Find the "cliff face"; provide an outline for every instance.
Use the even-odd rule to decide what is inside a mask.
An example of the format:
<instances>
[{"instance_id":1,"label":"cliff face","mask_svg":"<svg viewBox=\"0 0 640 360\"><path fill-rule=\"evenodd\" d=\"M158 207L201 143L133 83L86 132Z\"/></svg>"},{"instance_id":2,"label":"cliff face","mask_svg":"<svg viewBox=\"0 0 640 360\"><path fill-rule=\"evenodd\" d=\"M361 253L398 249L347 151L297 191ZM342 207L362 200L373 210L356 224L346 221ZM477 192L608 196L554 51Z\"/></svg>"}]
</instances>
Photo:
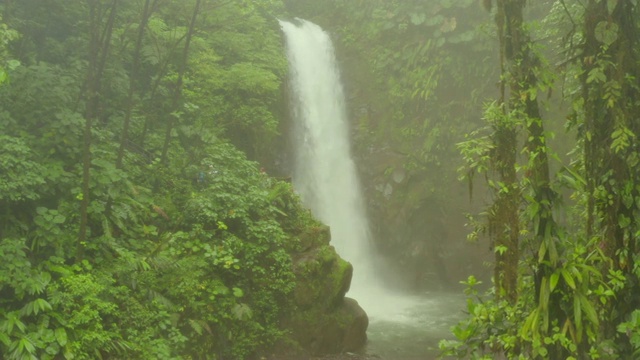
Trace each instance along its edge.
<instances>
[{"instance_id":1,"label":"cliff face","mask_svg":"<svg viewBox=\"0 0 640 360\"><path fill-rule=\"evenodd\" d=\"M296 285L292 295L293 311L282 320L283 326L291 332L288 339L280 344L278 351L281 356L302 357L306 355L320 355L359 350L365 344L368 324L368 317L355 300L345 297L350 286L353 270L352 265L339 257L334 248L330 244L330 232L328 226L318 225L301 230L296 236L299 246L292 255Z\"/></svg>"}]
</instances>

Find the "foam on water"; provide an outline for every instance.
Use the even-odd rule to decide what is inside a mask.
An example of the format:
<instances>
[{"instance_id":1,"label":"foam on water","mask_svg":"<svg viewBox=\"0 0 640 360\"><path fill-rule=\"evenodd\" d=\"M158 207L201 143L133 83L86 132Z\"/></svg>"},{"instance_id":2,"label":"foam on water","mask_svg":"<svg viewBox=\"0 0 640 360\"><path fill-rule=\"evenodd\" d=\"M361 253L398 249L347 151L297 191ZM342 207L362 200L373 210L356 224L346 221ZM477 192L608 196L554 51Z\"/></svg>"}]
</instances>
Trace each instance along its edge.
<instances>
[{"instance_id":1,"label":"foam on water","mask_svg":"<svg viewBox=\"0 0 640 360\"><path fill-rule=\"evenodd\" d=\"M370 324L368 333L369 341L365 352L377 355L384 359L421 360L436 359L439 354L438 343L443 339L452 339L450 328L464 317L462 310L464 306L464 296L460 294L436 293L428 293L420 297L423 301L418 301L415 306L407 308L400 316L374 321Z\"/></svg>"}]
</instances>

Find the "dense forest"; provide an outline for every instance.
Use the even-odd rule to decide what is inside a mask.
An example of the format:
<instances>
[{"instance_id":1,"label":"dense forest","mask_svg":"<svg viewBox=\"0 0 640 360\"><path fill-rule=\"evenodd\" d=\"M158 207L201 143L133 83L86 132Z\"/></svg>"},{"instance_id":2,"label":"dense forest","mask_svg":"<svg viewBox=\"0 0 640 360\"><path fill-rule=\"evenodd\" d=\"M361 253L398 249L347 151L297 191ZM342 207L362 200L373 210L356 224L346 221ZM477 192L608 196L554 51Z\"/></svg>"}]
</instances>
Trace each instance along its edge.
<instances>
[{"instance_id":1,"label":"dense forest","mask_svg":"<svg viewBox=\"0 0 640 360\"><path fill-rule=\"evenodd\" d=\"M344 82L354 150L373 224L372 239L396 291L448 288L468 295L463 321L452 327L453 339L440 342L443 357L478 359L630 359L640 357L640 91L640 2L636 0L47 0L0 0L0 358L14 359L278 359L358 350L367 326L358 306L346 298L353 269L329 244L329 230L305 209L291 184L286 141L290 121L285 48L278 19L305 18L322 26L333 38Z\"/></svg>"},{"instance_id":2,"label":"dense forest","mask_svg":"<svg viewBox=\"0 0 640 360\"><path fill-rule=\"evenodd\" d=\"M1 34L0 209L0 352L5 359L85 359L89 358L164 359L184 358L243 359L266 351L286 333L283 324L294 306L295 277L291 254L303 250L327 232L299 203L288 182L269 177L254 160L268 155L268 147L278 133L278 119L282 117L281 86L287 67L278 26L272 14L284 10L279 2L231 1L41 1L3 1ZM328 247L323 245L324 258L338 260Z\"/></svg>"}]
</instances>

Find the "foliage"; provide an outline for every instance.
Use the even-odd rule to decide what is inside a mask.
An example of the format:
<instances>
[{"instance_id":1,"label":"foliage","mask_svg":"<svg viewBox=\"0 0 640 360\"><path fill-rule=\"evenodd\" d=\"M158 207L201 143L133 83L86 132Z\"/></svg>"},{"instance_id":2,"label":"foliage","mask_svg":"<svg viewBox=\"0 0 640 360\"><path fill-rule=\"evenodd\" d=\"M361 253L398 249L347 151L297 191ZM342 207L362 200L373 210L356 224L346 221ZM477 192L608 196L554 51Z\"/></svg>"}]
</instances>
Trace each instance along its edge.
<instances>
[{"instance_id":1,"label":"foliage","mask_svg":"<svg viewBox=\"0 0 640 360\"><path fill-rule=\"evenodd\" d=\"M9 58L6 50L10 42L18 38L18 33L14 30L10 29L6 24L2 22L2 18L0 15L0 85L8 80L8 73L12 70L19 66L19 62L17 60Z\"/></svg>"},{"instance_id":2,"label":"foliage","mask_svg":"<svg viewBox=\"0 0 640 360\"><path fill-rule=\"evenodd\" d=\"M3 2L0 23L0 267L0 357L10 359L85 359L94 358L171 359L188 358L239 359L257 357L285 334L279 320L292 309L293 274L290 254L308 247L306 236L320 229L287 183L267 176L251 159L267 159L280 129L282 89L286 66L276 18L285 14L283 1L186 1L53 0ZM401 159L372 177L381 184L402 183L405 196L393 197L395 207L420 218L424 205L449 201L447 187L460 164L453 159L460 146L468 174L484 174L495 197L509 206L488 209L494 221L483 229L513 236L518 243L496 242L494 247L498 261L517 253L512 274L499 268L494 289L480 297L474 277L467 280L469 318L453 329L458 341L441 343L444 354L475 358L631 358L640 354L637 249L639 197L638 149L640 5L634 0L545 1L532 11L547 14L541 26L524 21L521 0L483 1L493 5L498 27L489 29L474 0L400 1L295 1L286 1L289 10L330 26L346 70L353 73L354 115L359 154L380 149ZM557 77L564 81L563 95L572 108L566 124L578 135L574 150L553 181L547 157L552 154L539 105ZM508 91L485 111L486 124L477 124L480 110L495 82ZM499 40L501 65L493 61L496 46L489 42L495 34ZM495 227L506 213L517 221L510 227ZM570 194L568 206L558 202L560 191ZM401 258L403 246L385 245ZM503 277L518 281L506 292ZM545 56L561 64L552 71ZM512 143L505 149L502 135Z\"/></svg>"},{"instance_id":3,"label":"foliage","mask_svg":"<svg viewBox=\"0 0 640 360\"><path fill-rule=\"evenodd\" d=\"M612 350L605 344L601 344L596 340L598 335L599 316L593 304L612 302L614 290L610 287L611 283L604 282L600 276L598 268L602 260L601 254L584 254L585 247L575 247L571 255L572 259L552 274L548 282L544 281L540 299L535 299L532 291L526 291L533 287L534 279L530 274L520 279L518 292L521 296L516 303L494 297L493 289L488 293L481 296L476 288L480 283L472 276L466 281L467 309L469 318L453 327L452 331L458 340L444 340L439 343L443 354L460 358L479 359L493 359L497 353L512 359L550 358L553 349L562 349L568 354L567 358L579 359L583 351L589 354L589 358L597 359L607 355ZM553 306L564 312L562 321L552 318ZM551 299L560 299L559 303L553 303Z\"/></svg>"},{"instance_id":4,"label":"foliage","mask_svg":"<svg viewBox=\"0 0 640 360\"><path fill-rule=\"evenodd\" d=\"M634 253L636 230L634 195L636 173L625 164L635 164L636 151L631 149L632 140L637 136L632 114L637 113L637 102L626 102L620 96L622 89L628 94L635 94L638 52L637 33L639 24L621 13L636 13L639 7L633 2L589 1L585 7L574 1L549 1L551 12L544 20L547 29L539 33L550 38L549 47L560 50L567 58L562 66L567 86L565 95L572 103L573 114L568 117L568 127L577 129L578 140L571 154L573 162L562 166L554 183L550 181L547 156L552 153L545 143L551 135L544 131L542 119L537 111L536 80L546 87L557 74L541 68L530 43L523 53L535 56L502 64L511 71L503 80L509 87L509 105L522 112L515 115L523 120L519 125L527 131L523 153L527 157L514 167L522 171L517 184L523 196L513 201L521 212L520 221L521 256L519 260L517 298L505 302L499 294L502 285L497 278L489 295L479 297L473 277L467 283L469 318L452 329L458 340L441 342L442 354L481 359L493 357L551 359L602 359L635 358L637 354L636 304L628 294L635 292L638 284ZM488 170L497 158L494 153L499 144L492 141L491 136L479 131L459 146L468 164L462 169L468 174ZM515 39L526 39L525 35L512 36L522 2L501 0L496 2L498 16L506 15L509 26L505 31L511 45ZM561 191L569 195L570 207L564 222L554 222L563 207L558 201ZM503 48L503 55L517 48Z\"/></svg>"},{"instance_id":5,"label":"foliage","mask_svg":"<svg viewBox=\"0 0 640 360\"><path fill-rule=\"evenodd\" d=\"M256 156L278 132L280 89L286 67L275 15L284 11L280 1L242 2L205 2L195 25L191 48L183 49L194 2L149 1L149 22L143 27L139 53L135 48L138 25L143 16L142 2L90 1L13 2L1 5L9 26L0 22L0 133L0 257L0 357L8 359L63 359L123 358L132 359L226 358L245 359L264 351L286 334L279 321L293 306L289 298L295 284L290 256L298 247L296 235L316 223L302 207L290 184L269 177L237 147ZM176 124L169 132L171 140L166 162L160 161L167 122L166 109ZM181 97L174 97L183 50L188 59L183 76ZM82 203L86 204L86 237L78 241ZM130 119L129 136L122 136L127 115ZM96 56L94 43L97 29L101 46Z\"/></svg>"},{"instance_id":6,"label":"foliage","mask_svg":"<svg viewBox=\"0 0 640 360\"><path fill-rule=\"evenodd\" d=\"M44 179L42 176L43 168L37 162L33 161L34 156L29 148L21 139L11 137L4 135L0 135L0 142L2 149L3 156L0 160L0 171L4 174L2 179L0 179L0 200L10 201L14 201L26 199L36 199L38 196L38 187L44 183Z\"/></svg>"}]
</instances>

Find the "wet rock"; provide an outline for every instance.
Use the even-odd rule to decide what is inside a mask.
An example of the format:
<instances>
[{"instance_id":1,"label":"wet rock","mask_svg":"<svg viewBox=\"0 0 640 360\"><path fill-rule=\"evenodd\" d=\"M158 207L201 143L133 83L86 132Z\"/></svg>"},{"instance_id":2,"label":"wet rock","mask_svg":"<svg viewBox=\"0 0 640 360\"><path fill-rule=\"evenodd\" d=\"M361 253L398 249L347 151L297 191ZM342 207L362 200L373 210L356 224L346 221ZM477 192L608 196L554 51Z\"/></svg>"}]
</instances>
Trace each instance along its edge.
<instances>
[{"instance_id":1,"label":"wet rock","mask_svg":"<svg viewBox=\"0 0 640 360\"><path fill-rule=\"evenodd\" d=\"M343 303L339 311L343 314L342 317L349 320L347 325L344 329L344 333L342 343L342 351L356 351L362 348L365 343L366 343L367 339L366 331L368 327L369 321L367 314L359 305L356 300L349 298L345 298Z\"/></svg>"},{"instance_id":2,"label":"wet rock","mask_svg":"<svg viewBox=\"0 0 640 360\"><path fill-rule=\"evenodd\" d=\"M384 192L383 193L386 198L389 198L393 193L393 187L391 184L387 183L384 188Z\"/></svg>"},{"instance_id":3,"label":"wet rock","mask_svg":"<svg viewBox=\"0 0 640 360\"><path fill-rule=\"evenodd\" d=\"M406 176L406 171L401 167L396 167L393 172L392 177L395 183L399 184L403 182L405 180Z\"/></svg>"},{"instance_id":4,"label":"wet rock","mask_svg":"<svg viewBox=\"0 0 640 360\"><path fill-rule=\"evenodd\" d=\"M324 245L328 245L330 241L330 233L329 228L325 225L319 225L317 226L309 227L304 229L302 233L298 235L299 244L297 249L300 254L303 254L308 251L312 249L319 249Z\"/></svg>"},{"instance_id":5,"label":"wet rock","mask_svg":"<svg viewBox=\"0 0 640 360\"><path fill-rule=\"evenodd\" d=\"M355 300L344 297L350 287L353 271L352 265L338 256L333 246L329 245L329 228L321 227L313 231L301 234L302 251L293 255L294 272L296 276L296 286L293 292L294 311L282 320L283 327L290 330L290 342L294 346L284 346L283 353L294 354L292 358L303 359L302 353L312 356L342 353L348 351L355 351L363 347L366 342L366 332L368 325L368 316Z\"/></svg>"},{"instance_id":6,"label":"wet rock","mask_svg":"<svg viewBox=\"0 0 640 360\"><path fill-rule=\"evenodd\" d=\"M299 322L294 330L294 336L298 341L302 347L306 349L311 355L317 356L327 354L334 354L360 350L365 344L367 339L366 332L368 325L368 316L355 300L348 298L344 298L342 302L337 308L330 312L325 313L324 317L314 322Z\"/></svg>"}]
</instances>

